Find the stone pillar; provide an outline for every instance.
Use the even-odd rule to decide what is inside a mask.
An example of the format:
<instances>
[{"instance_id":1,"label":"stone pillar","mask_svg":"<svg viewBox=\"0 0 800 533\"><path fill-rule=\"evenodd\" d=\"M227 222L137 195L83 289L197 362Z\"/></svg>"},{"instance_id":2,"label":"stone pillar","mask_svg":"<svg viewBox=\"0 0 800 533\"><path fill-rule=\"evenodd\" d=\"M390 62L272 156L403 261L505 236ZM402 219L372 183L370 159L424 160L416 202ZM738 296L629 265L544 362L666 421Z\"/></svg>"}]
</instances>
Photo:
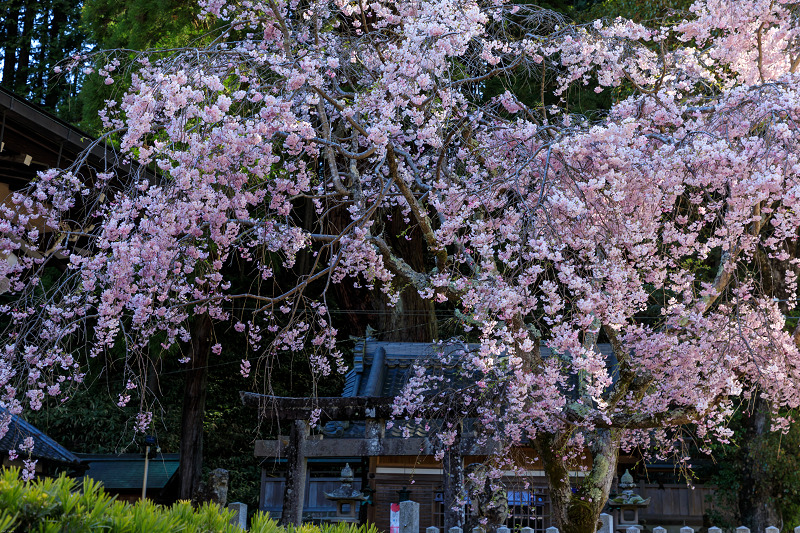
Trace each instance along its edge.
<instances>
[{"instance_id":1,"label":"stone pillar","mask_svg":"<svg viewBox=\"0 0 800 533\"><path fill-rule=\"evenodd\" d=\"M511 533L511 531L507 526L503 525L499 527L498 527L496 531L496 533Z\"/></svg>"},{"instance_id":2,"label":"stone pillar","mask_svg":"<svg viewBox=\"0 0 800 533\"><path fill-rule=\"evenodd\" d=\"M420 533L419 524L419 503L411 501L400 502L399 520L400 519L400 533Z\"/></svg>"},{"instance_id":3,"label":"stone pillar","mask_svg":"<svg viewBox=\"0 0 800 533\"><path fill-rule=\"evenodd\" d=\"M694 533L694 529L688 526L685 526L680 529L680 533Z\"/></svg>"},{"instance_id":4,"label":"stone pillar","mask_svg":"<svg viewBox=\"0 0 800 533\"><path fill-rule=\"evenodd\" d=\"M438 528L433 526L426 528L426 533L440 533Z\"/></svg>"},{"instance_id":5,"label":"stone pillar","mask_svg":"<svg viewBox=\"0 0 800 533\"><path fill-rule=\"evenodd\" d=\"M443 494L444 528L446 532L453 527L463 528L465 523L464 504L465 498L464 472L463 459L461 455L461 442L462 424L458 421L454 442L446 449L443 461Z\"/></svg>"},{"instance_id":6,"label":"stone pillar","mask_svg":"<svg viewBox=\"0 0 800 533\"><path fill-rule=\"evenodd\" d=\"M765 533L780 533L780 529L774 526L770 526L765 529Z\"/></svg>"},{"instance_id":7,"label":"stone pillar","mask_svg":"<svg viewBox=\"0 0 800 533\"><path fill-rule=\"evenodd\" d=\"M546 529L546 533L559 533L559 532L558 528L554 527L549 527L547 528Z\"/></svg>"},{"instance_id":8,"label":"stone pillar","mask_svg":"<svg viewBox=\"0 0 800 533\"><path fill-rule=\"evenodd\" d=\"M292 524L299 527L302 523L302 516L305 494L307 467L307 460L303 452L304 444L310 433L309 422L302 420L296 420L292 426L287 453L288 468L287 473L281 520L282 525Z\"/></svg>"},{"instance_id":9,"label":"stone pillar","mask_svg":"<svg viewBox=\"0 0 800 533\"><path fill-rule=\"evenodd\" d=\"M228 505L228 509L234 512L234 513L231 519L231 524L245 530L247 529L247 515L248 507L245 503L236 502Z\"/></svg>"},{"instance_id":10,"label":"stone pillar","mask_svg":"<svg viewBox=\"0 0 800 533\"><path fill-rule=\"evenodd\" d=\"M744 526L740 526L735 529L736 533L750 533L750 529Z\"/></svg>"},{"instance_id":11,"label":"stone pillar","mask_svg":"<svg viewBox=\"0 0 800 533\"><path fill-rule=\"evenodd\" d=\"M708 533L722 533L722 532L721 528L715 527L711 527L709 528L708 529Z\"/></svg>"},{"instance_id":12,"label":"stone pillar","mask_svg":"<svg viewBox=\"0 0 800 533\"><path fill-rule=\"evenodd\" d=\"M600 527L597 533L614 533L613 518L610 514L602 513L599 518L600 518Z\"/></svg>"}]
</instances>

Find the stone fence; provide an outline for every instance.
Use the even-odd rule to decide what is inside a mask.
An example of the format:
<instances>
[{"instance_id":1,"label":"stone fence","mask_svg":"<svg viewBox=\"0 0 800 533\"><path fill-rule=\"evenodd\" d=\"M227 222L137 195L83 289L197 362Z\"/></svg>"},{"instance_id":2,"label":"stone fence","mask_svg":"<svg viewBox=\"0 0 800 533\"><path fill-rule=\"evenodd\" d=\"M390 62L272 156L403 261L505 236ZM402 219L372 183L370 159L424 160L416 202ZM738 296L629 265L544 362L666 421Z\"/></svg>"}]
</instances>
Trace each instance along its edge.
<instances>
[{"instance_id":1,"label":"stone fence","mask_svg":"<svg viewBox=\"0 0 800 533\"><path fill-rule=\"evenodd\" d=\"M632 526L626 529L624 533L639 533L642 531L641 527ZM505 526L497 527L496 533L512 533L511 529ZM735 528L735 533L751 533L750 529L743 526ZM680 528L680 533L696 533L693 528L687 526ZM781 533L778 527L767 527L764 533ZM723 533L723 529L716 527L709 527L707 533ZM440 529L436 527L428 527L424 533L440 533ZM519 533L535 533L534 528L524 527L519 530ZM461 527L453 527L446 533L464 533ZM652 529L652 533L667 533L666 529L662 527L656 527ZM545 533L559 533L559 529L555 527L550 527L545 529ZM608 522L603 521L605 527L601 528L597 533L607 533ZM485 533L484 529L480 527L476 527L472 529L472 533ZM793 533L800 533L800 526L794 528Z\"/></svg>"}]
</instances>

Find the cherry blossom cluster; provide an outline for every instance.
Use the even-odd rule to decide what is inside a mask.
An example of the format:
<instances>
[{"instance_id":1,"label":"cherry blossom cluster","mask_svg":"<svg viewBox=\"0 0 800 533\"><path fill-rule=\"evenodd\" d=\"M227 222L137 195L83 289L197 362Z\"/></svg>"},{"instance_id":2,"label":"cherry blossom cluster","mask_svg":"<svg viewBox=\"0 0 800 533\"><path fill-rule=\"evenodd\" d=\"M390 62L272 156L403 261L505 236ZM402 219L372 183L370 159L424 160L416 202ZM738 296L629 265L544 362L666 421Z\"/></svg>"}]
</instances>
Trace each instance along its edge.
<instances>
[{"instance_id":1,"label":"cherry blossom cluster","mask_svg":"<svg viewBox=\"0 0 800 533\"><path fill-rule=\"evenodd\" d=\"M137 58L130 86L102 115L129 172L91 172L84 166L45 172L1 207L0 272L15 300L0 310L12 319L0 359L1 402L13 413L64 398L84 377L86 359L124 344L131 369L158 338L164 350L190 340L190 320L205 315L234 327L255 358L309 349L314 371L323 376L345 367L326 299L331 284L350 282L396 297L400 290L412 290L463 317L464 332L481 341L437 368L457 368L434 376L420 368L397 403L397 415L422 420L438 390L458 388L460 404L446 404L460 416L477 418L476 428L502 450L535 439L557 442L547 452L565 464L584 460L586 447L611 430L615 444L678 450L674 428L693 422L703 438L729 438L725 425L735 399L757 394L771 402L777 414L800 406L800 353L788 317L796 309L798 260L792 253L800 225L800 93L797 5L786 0L699 0L680 23L651 28L620 19L578 26L535 6L465 0L258 2L204 1L204 16L218 17L222 35L204 47ZM565 96L577 85L626 94L599 121L571 114ZM385 234L389 218L399 214L425 244L424 270ZM514 93L512 75L554 79L546 90L565 99L560 106ZM139 377L120 386L120 404L146 391ZM55 286L39 282L55 261L65 267ZM100 74L113 82L122 70L115 55ZM144 406L135 426L143 431L153 418ZM766 262L777 279L768 287L759 273ZM601 338L615 347L613 360L596 348ZM454 426L443 425L443 446L454 443ZM252 274L249 287L235 280L242 268ZM487 79L504 86L496 95L487 94ZM251 373L250 355L241 361L242 376ZM579 497L598 503L603 495L589 491Z\"/></svg>"}]
</instances>

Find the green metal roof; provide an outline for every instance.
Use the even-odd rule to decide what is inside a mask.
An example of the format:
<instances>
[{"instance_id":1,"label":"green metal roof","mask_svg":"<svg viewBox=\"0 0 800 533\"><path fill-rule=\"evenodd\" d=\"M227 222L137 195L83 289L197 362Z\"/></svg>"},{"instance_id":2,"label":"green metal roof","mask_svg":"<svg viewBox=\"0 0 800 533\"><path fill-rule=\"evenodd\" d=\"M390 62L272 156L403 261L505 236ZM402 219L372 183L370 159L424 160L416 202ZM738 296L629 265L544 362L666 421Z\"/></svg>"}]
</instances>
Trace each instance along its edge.
<instances>
[{"instance_id":1,"label":"green metal roof","mask_svg":"<svg viewBox=\"0 0 800 533\"><path fill-rule=\"evenodd\" d=\"M94 454L77 454L83 463L89 467L84 475L102 483L107 490L126 490L141 489L143 481L145 461L143 454L98 455ZM162 489L177 471L179 463L179 454L157 454L149 463L147 485L149 489Z\"/></svg>"}]
</instances>

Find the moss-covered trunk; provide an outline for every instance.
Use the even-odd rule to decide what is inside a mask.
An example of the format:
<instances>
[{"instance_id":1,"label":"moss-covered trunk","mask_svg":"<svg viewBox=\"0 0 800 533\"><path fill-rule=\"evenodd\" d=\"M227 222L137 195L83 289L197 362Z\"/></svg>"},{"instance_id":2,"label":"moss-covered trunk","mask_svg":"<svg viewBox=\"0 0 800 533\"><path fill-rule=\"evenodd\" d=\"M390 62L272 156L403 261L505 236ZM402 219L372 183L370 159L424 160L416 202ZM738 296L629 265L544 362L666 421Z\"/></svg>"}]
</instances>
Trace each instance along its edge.
<instances>
[{"instance_id":1,"label":"moss-covered trunk","mask_svg":"<svg viewBox=\"0 0 800 533\"><path fill-rule=\"evenodd\" d=\"M570 480L569 466L564 459L565 455L563 449L566 437L562 435L542 435L537 438L535 444L547 476L550 494L553 525L562 533L594 533L597 529L600 514L607 500L616 471L620 440L620 430L598 429L587 436L592 464L585 476Z\"/></svg>"}]
</instances>

